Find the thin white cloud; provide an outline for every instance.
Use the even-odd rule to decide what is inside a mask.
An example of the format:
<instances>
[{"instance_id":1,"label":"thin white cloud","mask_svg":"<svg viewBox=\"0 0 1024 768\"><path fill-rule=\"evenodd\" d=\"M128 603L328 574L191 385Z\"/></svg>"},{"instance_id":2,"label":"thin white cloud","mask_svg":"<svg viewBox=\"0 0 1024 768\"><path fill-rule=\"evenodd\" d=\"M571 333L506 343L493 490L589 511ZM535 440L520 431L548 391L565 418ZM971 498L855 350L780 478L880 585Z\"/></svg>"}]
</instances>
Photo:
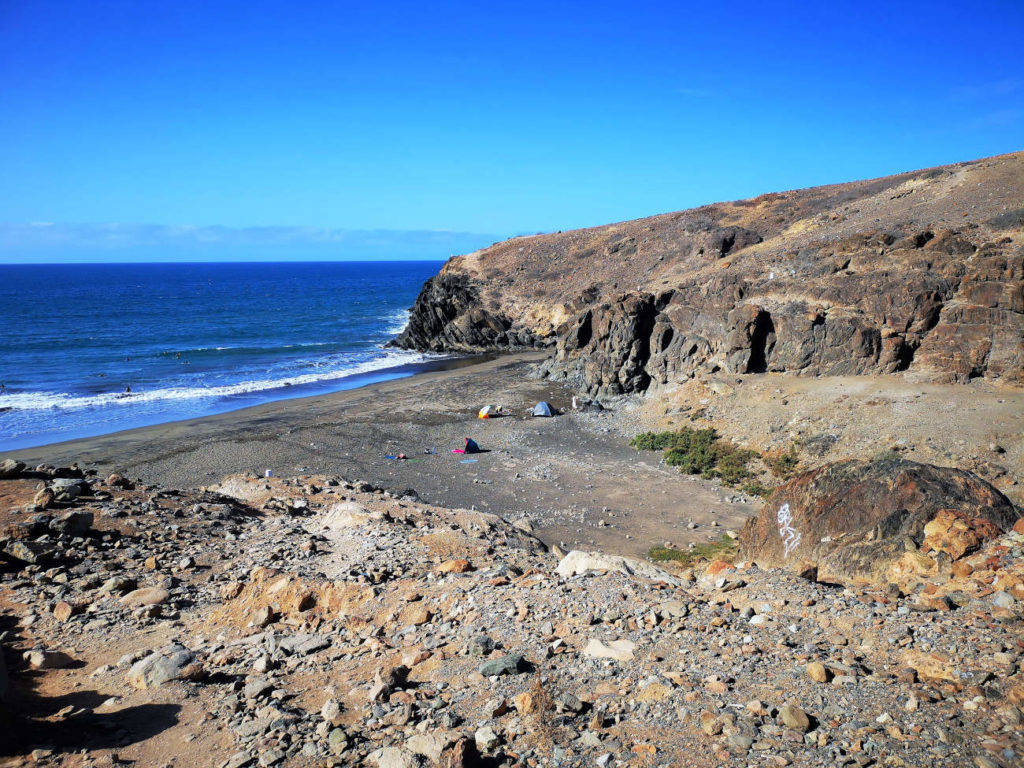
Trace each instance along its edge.
<instances>
[{"instance_id":1,"label":"thin white cloud","mask_svg":"<svg viewBox=\"0 0 1024 768\"><path fill-rule=\"evenodd\" d=\"M28 223L0 223L0 259L5 261L38 260L41 256L66 254L69 260L83 253L123 260L137 255L139 260L187 258L197 254L205 258L220 255L227 260L242 259L251 256L256 259L279 258L445 258L454 253L466 252L490 244L498 238L490 234L436 230L365 230L275 226L236 228L220 226L126 224L122 223L80 224L32 222Z\"/></svg>"},{"instance_id":2,"label":"thin white cloud","mask_svg":"<svg viewBox=\"0 0 1024 768\"><path fill-rule=\"evenodd\" d=\"M957 86L950 91L950 99L955 102L985 101L1002 98L1012 95L1019 91L1024 83L1018 78L1003 78L986 82Z\"/></svg>"},{"instance_id":3,"label":"thin white cloud","mask_svg":"<svg viewBox=\"0 0 1024 768\"><path fill-rule=\"evenodd\" d=\"M676 87L675 92L680 95L697 98L705 98L713 95L712 91L706 89L691 87Z\"/></svg>"},{"instance_id":4,"label":"thin white cloud","mask_svg":"<svg viewBox=\"0 0 1024 768\"><path fill-rule=\"evenodd\" d=\"M980 115L966 122L966 126L970 129L993 128L1004 128L1017 124L1024 115L1024 109L1012 107L1011 108L997 109Z\"/></svg>"}]
</instances>

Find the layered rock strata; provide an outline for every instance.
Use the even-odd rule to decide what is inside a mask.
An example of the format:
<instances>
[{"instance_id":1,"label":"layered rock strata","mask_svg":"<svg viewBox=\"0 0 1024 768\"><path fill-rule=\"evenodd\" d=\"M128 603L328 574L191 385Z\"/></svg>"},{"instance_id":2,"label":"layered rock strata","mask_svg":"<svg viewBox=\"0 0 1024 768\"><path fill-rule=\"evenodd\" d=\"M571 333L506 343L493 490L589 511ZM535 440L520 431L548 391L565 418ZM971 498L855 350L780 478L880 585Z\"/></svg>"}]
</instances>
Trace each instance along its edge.
<instances>
[{"instance_id":1,"label":"layered rock strata","mask_svg":"<svg viewBox=\"0 0 1024 768\"><path fill-rule=\"evenodd\" d=\"M752 373L782 371L829 375L880 374L914 370L957 382L979 376L1024 381L1024 152L1016 154L868 181L773 194L603 227L512 239L478 252L454 258L422 288L406 330L392 343L403 348L457 352L552 347L545 373L595 395L640 392L706 372Z\"/></svg>"}]
</instances>

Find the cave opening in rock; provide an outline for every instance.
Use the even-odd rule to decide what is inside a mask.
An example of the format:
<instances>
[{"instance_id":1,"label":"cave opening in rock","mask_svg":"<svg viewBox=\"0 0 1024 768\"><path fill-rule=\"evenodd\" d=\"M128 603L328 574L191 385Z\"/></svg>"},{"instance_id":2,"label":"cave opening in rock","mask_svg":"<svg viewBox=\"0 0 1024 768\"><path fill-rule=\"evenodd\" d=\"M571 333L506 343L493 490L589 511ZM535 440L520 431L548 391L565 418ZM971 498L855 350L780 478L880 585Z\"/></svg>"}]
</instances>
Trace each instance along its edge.
<instances>
[{"instance_id":1,"label":"cave opening in rock","mask_svg":"<svg viewBox=\"0 0 1024 768\"><path fill-rule=\"evenodd\" d=\"M577 348L582 349L588 345L592 337L592 314L589 310L578 325L576 342Z\"/></svg>"},{"instance_id":2,"label":"cave opening in rock","mask_svg":"<svg viewBox=\"0 0 1024 768\"><path fill-rule=\"evenodd\" d=\"M909 344L905 340L900 342L896 349L896 371L906 371L914 361L916 350L916 345Z\"/></svg>"},{"instance_id":3,"label":"cave opening in rock","mask_svg":"<svg viewBox=\"0 0 1024 768\"><path fill-rule=\"evenodd\" d=\"M776 337L774 324L770 314L762 309L754 320L751 331L751 351L745 373L763 373L768 371L768 362L775 345Z\"/></svg>"}]
</instances>

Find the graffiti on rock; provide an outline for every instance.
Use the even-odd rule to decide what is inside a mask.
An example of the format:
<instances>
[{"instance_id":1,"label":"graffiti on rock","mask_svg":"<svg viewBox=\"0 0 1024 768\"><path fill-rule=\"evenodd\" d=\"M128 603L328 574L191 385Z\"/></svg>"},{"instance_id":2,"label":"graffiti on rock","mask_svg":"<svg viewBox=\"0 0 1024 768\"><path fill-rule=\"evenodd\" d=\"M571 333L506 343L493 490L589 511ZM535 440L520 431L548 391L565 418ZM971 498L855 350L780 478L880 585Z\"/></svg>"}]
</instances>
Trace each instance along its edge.
<instances>
[{"instance_id":1,"label":"graffiti on rock","mask_svg":"<svg viewBox=\"0 0 1024 768\"><path fill-rule=\"evenodd\" d=\"M780 536L783 540L784 550L784 559L788 558L789 554L798 546L801 540L801 534L792 527L792 515L789 504L787 503L782 505L777 513L777 520L779 527Z\"/></svg>"}]
</instances>

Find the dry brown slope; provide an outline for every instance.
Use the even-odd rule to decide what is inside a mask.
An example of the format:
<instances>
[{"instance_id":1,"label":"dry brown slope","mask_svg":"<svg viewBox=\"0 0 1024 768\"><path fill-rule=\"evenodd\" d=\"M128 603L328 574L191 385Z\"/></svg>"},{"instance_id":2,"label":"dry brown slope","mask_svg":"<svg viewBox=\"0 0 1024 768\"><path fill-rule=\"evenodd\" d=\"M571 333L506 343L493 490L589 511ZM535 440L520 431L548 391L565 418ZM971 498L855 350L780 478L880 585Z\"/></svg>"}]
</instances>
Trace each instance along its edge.
<instances>
[{"instance_id":1,"label":"dry brown slope","mask_svg":"<svg viewBox=\"0 0 1024 768\"><path fill-rule=\"evenodd\" d=\"M556 347L548 372L592 392L621 393L679 381L701 371L796 371L833 374L884 373L909 369L934 371L954 380L982 375L1020 381L1024 362L1024 152L878 179L761 196L602 227L513 239L452 260L424 288L398 346L456 351L533 346Z\"/></svg>"}]
</instances>

